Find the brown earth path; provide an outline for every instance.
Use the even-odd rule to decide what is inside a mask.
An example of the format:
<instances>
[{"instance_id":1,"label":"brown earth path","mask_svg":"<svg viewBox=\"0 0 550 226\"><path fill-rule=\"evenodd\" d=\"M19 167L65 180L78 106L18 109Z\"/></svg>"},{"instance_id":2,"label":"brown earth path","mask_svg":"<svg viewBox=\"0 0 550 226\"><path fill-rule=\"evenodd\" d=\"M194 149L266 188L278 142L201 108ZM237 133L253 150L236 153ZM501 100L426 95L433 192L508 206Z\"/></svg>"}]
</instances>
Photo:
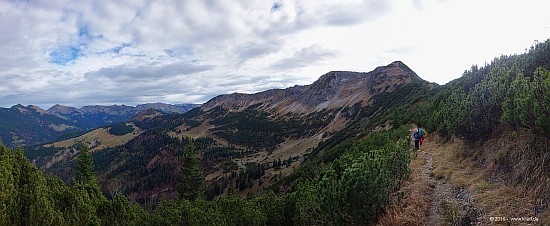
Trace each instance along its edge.
<instances>
[{"instance_id":1,"label":"brown earth path","mask_svg":"<svg viewBox=\"0 0 550 226\"><path fill-rule=\"evenodd\" d=\"M401 201L396 202L379 221L378 225L462 225L463 222L467 225L475 225L480 212L475 210L473 196L463 188L455 186L449 179L449 175L446 175L447 164L449 160L446 154L449 150L456 148L458 144L454 142L444 144L436 137L430 137L428 136L418 152L412 152L412 160L410 165L412 172L407 181L405 181L398 193L404 196Z\"/></svg>"}]
</instances>

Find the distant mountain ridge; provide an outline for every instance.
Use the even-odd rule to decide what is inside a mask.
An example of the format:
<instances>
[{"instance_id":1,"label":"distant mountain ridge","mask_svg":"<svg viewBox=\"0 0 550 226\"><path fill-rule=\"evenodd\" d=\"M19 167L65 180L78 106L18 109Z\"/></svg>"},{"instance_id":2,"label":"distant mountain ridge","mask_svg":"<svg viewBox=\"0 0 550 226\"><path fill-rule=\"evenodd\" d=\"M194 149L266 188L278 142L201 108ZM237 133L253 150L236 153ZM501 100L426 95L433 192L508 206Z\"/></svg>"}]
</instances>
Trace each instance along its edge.
<instances>
[{"instance_id":1,"label":"distant mountain ridge","mask_svg":"<svg viewBox=\"0 0 550 226\"><path fill-rule=\"evenodd\" d=\"M199 104L184 104L176 105L161 103L149 103L147 104L140 104L135 107L123 105L112 105L108 106L98 105L84 106L79 109L74 107L61 105L57 104L46 110L34 105L24 106L20 104L12 106L11 108L0 108L0 136L4 144L9 147L14 147L24 145L30 145L52 141L63 134L81 132L107 125L127 121L139 112L149 109L157 110L166 113L184 113L193 108L200 106Z\"/></svg>"},{"instance_id":2,"label":"distant mountain ridge","mask_svg":"<svg viewBox=\"0 0 550 226\"><path fill-rule=\"evenodd\" d=\"M184 113L196 107L200 107L202 104L177 104L155 103L147 103L145 104L140 104L134 107L125 105L88 105L84 106L79 109L74 107L61 105L57 104L49 108L46 112L56 115L88 114L96 113L119 114L126 114L129 112L144 111L142 110L152 109L161 111L165 113Z\"/></svg>"},{"instance_id":3,"label":"distant mountain ridge","mask_svg":"<svg viewBox=\"0 0 550 226\"><path fill-rule=\"evenodd\" d=\"M51 141L64 132L66 133L75 132L79 130L74 122L69 121L50 114L38 107L33 105L25 106L20 104L12 106L11 108L0 108L0 136L4 144L9 147L14 147L29 144L33 144Z\"/></svg>"},{"instance_id":4,"label":"distant mountain ridge","mask_svg":"<svg viewBox=\"0 0 550 226\"><path fill-rule=\"evenodd\" d=\"M55 115L61 118L77 123L81 127L87 130L114 123L123 122L131 118L139 112L145 110L152 109L167 113L184 113L192 109L202 105L196 104L184 104L176 105L161 103L148 103L137 105L136 107L124 105L90 105L84 106L79 109L74 107L59 105L58 104L53 106L46 111L50 114Z\"/></svg>"}]
</instances>

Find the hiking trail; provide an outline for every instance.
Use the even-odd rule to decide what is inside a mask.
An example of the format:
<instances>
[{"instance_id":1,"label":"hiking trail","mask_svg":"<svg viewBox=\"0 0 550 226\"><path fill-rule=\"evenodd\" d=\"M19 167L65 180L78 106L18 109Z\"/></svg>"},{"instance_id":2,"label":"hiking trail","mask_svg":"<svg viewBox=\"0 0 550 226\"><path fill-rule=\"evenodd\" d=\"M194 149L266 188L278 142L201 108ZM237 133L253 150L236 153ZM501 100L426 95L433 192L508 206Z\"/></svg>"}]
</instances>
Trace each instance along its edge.
<instances>
[{"instance_id":1,"label":"hiking trail","mask_svg":"<svg viewBox=\"0 0 550 226\"><path fill-rule=\"evenodd\" d=\"M394 204L397 206L390 210L380 220L378 225L427 225L431 226L440 225L477 225L482 213L475 208L475 201L471 192L465 189L464 186L458 186L450 181L450 164L455 164L455 160L450 157L449 150L458 147L456 142L444 143L435 137L427 137L420 149L417 153L412 152L412 160L410 165L412 172L407 181L402 185L401 190L405 195L401 204Z\"/></svg>"},{"instance_id":2,"label":"hiking trail","mask_svg":"<svg viewBox=\"0 0 550 226\"><path fill-rule=\"evenodd\" d=\"M434 140L429 140L422 145L417 157L418 158L424 158L424 163L421 168L422 181L433 187L431 194L432 200L430 204L429 213L427 220L427 225L437 225L460 222L467 224L473 224L477 222L478 214L477 212L475 216L468 216L473 213L464 213L463 211L471 212L472 211L476 212L473 203L474 201L470 192L466 192L464 188L458 187L453 189L453 186L449 179L442 176L435 172L436 166L440 167L440 163L447 160L438 158L438 155L435 159L431 152L435 153L442 150L437 150L440 146ZM473 217L475 219L468 219Z\"/></svg>"}]
</instances>

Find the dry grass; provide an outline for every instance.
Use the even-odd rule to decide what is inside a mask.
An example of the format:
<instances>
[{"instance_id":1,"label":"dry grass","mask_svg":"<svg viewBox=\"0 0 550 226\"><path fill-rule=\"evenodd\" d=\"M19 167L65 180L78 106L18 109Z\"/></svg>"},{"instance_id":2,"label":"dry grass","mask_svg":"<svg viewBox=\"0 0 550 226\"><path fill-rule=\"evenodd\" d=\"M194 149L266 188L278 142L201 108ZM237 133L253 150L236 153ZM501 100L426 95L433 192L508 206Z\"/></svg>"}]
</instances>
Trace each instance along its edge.
<instances>
[{"instance_id":1,"label":"dry grass","mask_svg":"<svg viewBox=\"0 0 550 226\"><path fill-rule=\"evenodd\" d=\"M95 146L91 149L92 152L102 150L106 148L118 146L122 145L126 143L134 138L143 132L140 128L136 126L132 123L126 123L134 128L134 132L119 136L114 135L110 134L108 128L99 128L91 131L81 136L74 138L45 145L44 147L68 148L75 144L82 142L89 144L93 143L98 140L99 145Z\"/></svg>"},{"instance_id":2,"label":"dry grass","mask_svg":"<svg viewBox=\"0 0 550 226\"><path fill-rule=\"evenodd\" d=\"M400 200L396 197L394 197L395 202L386 210L386 214L383 215L379 221L378 225L385 225L389 226L398 225L424 225L429 213L431 203L433 198L432 195L434 187L434 184L422 176L422 167L425 163L426 159L420 154L412 160L410 166L413 171L407 180L403 184L400 190L397 194L403 194L404 197Z\"/></svg>"},{"instance_id":3,"label":"dry grass","mask_svg":"<svg viewBox=\"0 0 550 226\"><path fill-rule=\"evenodd\" d=\"M453 142L433 150L434 159L442 159L436 164L440 165L434 171L435 176L443 177L450 180L454 189L464 188L466 192L471 192L477 209L481 210L482 214L480 219L483 224L491 224L490 217L496 217L501 216L509 218L514 217L530 217L535 216L534 210L535 206L533 201L537 198L530 197L522 185L511 186L504 183L489 176L495 174L493 167L484 167L468 157L460 157L467 147L463 145L457 145ZM544 219L543 225L548 225L548 219ZM527 222L514 222L520 225ZM493 154L499 154L496 150Z\"/></svg>"},{"instance_id":4,"label":"dry grass","mask_svg":"<svg viewBox=\"0 0 550 226\"><path fill-rule=\"evenodd\" d=\"M455 226L461 225L462 217L463 213L461 212L461 208L457 203L444 200L439 203L439 208L441 211L441 220L440 225L457 225Z\"/></svg>"},{"instance_id":5,"label":"dry grass","mask_svg":"<svg viewBox=\"0 0 550 226\"><path fill-rule=\"evenodd\" d=\"M443 176L451 181L454 188L465 188L467 192L471 192L477 208L482 211L481 221L485 224L491 224L490 217L496 217L501 216L509 218L514 217L535 217L538 198L527 189L524 184L519 183L514 185L504 182L508 175L498 171L498 167L492 164L497 159L513 150L513 146L519 143L511 143L509 139L504 138L503 140L493 140L475 150L468 150L468 146L462 145L460 141L456 141L446 144L434 149L434 165L439 165L434 172L434 176ZM539 217L539 222L543 225L550 225L550 218L543 216L548 216L550 211L547 208ZM514 222L514 224L526 224L529 222ZM476 155L465 155L465 153L475 153ZM489 162L489 164L482 164L479 162ZM442 159L436 163L435 159Z\"/></svg>"}]
</instances>

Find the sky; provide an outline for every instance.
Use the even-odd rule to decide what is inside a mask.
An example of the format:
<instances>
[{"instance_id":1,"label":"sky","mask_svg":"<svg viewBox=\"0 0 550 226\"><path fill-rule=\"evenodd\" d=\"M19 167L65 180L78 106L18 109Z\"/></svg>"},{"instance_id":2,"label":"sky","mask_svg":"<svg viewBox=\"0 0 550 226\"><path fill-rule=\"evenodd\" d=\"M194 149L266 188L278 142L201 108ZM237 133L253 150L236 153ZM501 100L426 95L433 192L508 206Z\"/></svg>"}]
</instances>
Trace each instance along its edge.
<instances>
[{"instance_id":1,"label":"sky","mask_svg":"<svg viewBox=\"0 0 550 226\"><path fill-rule=\"evenodd\" d=\"M134 105L153 102L178 103L203 103L218 95L237 92L253 93L270 89L310 84L327 72L339 70L366 72L398 60L402 61L425 80L442 84L459 77L474 64L481 66L499 56L524 53L536 40L542 42L550 37L550 1L544 0L348 0L249 0L160 0L74 1L60 0L28 1L0 0L0 106L7 107L20 103L24 105L37 105L45 109L55 104L61 104L79 107L94 104L119 104Z\"/></svg>"}]
</instances>

